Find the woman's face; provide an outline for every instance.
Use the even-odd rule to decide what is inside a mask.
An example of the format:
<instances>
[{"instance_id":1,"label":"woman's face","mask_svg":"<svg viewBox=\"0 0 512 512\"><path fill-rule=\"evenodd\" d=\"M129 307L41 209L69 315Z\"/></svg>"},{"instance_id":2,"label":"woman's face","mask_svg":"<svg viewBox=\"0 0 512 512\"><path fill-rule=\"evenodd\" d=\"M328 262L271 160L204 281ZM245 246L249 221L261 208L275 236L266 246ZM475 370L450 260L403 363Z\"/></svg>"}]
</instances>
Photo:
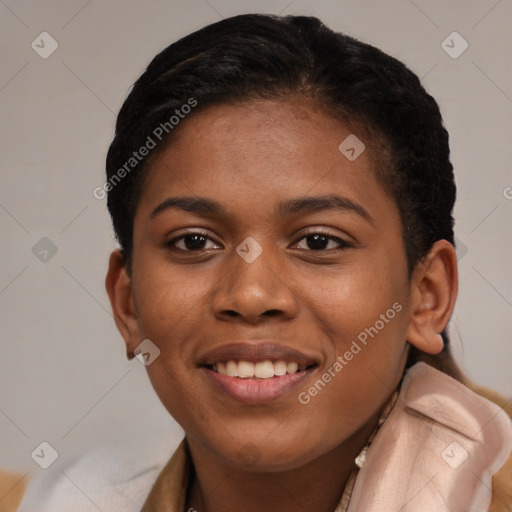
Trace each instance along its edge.
<instances>
[{"instance_id":1,"label":"woman's face","mask_svg":"<svg viewBox=\"0 0 512 512\"><path fill-rule=\"evenodd\" d=\"M252 458L256 468L274 471L299 467L342 444L378 414L401 377L405 363L410 291L400 218L396 205L375 178L372 143L343 124L323 115L304 100L291 99L211 107L184 120L170 143L153 159L135 217L132 286L133 303L137 317L139 343L147 338L159 348L161 354L146 368L153 386L166 408L185 430L187 436L226 461L242 465ZM367 146L362 150L354 135Z\"/></svg>"}]
</instances>

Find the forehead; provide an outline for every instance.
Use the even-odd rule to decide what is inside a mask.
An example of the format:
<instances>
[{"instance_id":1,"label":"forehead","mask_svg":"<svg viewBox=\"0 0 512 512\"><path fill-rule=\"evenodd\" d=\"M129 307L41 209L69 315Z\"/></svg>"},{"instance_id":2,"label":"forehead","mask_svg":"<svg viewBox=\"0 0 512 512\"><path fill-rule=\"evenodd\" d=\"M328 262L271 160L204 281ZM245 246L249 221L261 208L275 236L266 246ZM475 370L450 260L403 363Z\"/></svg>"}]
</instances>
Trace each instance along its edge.
<instances>
[{"instance_id":1,"label":"forehead","mask_svg":"<svg viewBox=\"0 0 512 512\"><path fill-rule=\"evenodd\" d=\"M275 207L275 203L284 197L298 197L336 192L362 199L376 206L389 199L375 177L375 162L379 160L378 150L364 133L358 132L348 124L325 114L312 102L299 97L278 101L262 100L209 107L186 118L164 148L160 148L148 166L148 174L139 206L147 214L150 208L172 194L218 198L223 203L261 209Z\"/></svg>"}]
</instances>

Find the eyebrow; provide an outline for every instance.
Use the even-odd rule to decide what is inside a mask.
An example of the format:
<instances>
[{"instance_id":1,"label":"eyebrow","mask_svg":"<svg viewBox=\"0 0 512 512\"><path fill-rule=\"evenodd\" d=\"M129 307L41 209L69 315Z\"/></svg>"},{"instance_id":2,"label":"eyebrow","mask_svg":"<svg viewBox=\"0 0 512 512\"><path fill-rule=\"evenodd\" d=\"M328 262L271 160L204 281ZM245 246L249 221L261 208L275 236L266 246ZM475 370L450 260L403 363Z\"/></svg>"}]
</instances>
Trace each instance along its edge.
<instances>
[{"instance_id":1,"label":"eyebrow","mask_svg":"<svg viewBox=\"0 0 512 512\"><path fill-rule=\"evenodd\" d=\"M301 213L312 213L321 211L336 210L343 212L356 213L371 224L375 223L374 222L368 211L359 204L347 198L334 195L326 195L328 196L305 197L286 200L278 204L277 211L281 214L286 216L295 215ZM168 198L154 208L150 215L151 220L163 212L174 208L193 213L211 215L220 215L226 213L224 208L218 203L210 199L181 196Z\"/></svg>"},{"instance_id":2,"label":"eyebrow","mask_svg":"<svg viewBox=\"0 0 512 512\"><path fill-rule=\"evenodd\" d=\"M363 218L371 224L373 224L373 219L366 209L359 204L347 198L334 195L326 195L328 196L308 197L287 200L279 204L278 209L281 214L286 215L291 215L299 213L310 213L319 211L336 210L344 212L355 213Z\"/></svg>"},{"instance_id":3,"label":"eyebrow","mask_svg":"<svg viewBox=\"0 0 512 512\"><path fill-rule=\"evenodd\" d=\"M182 210L193 213L214 214L220 214L224 211L220 204L214 201L205 198L183 197L169 197L161 203L151 212L150 217L152 219L165 211L173 208Z\"/></svg>"}]
</instances>

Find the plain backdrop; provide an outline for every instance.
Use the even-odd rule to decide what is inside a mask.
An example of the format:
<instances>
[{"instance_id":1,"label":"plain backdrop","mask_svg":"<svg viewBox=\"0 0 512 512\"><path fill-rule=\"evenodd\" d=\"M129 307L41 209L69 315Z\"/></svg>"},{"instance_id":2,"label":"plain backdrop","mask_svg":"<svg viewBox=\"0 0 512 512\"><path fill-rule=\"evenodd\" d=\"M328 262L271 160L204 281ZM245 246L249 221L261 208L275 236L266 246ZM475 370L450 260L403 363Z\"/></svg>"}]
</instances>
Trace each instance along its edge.
<instances>
[{"instance_id":1,"label":"plain backdrop","mask_svg":"<svg viewBox=\"0 0 512 512\"><path fill-rule=\"evenodd\" d=\"M316 15L329 26L377 46L405 62L421 78L428 91L438 100L451 138L452 159L457 179L456 233L459 241L460 293L451 326L452 338L458 360L471 378L512 398L512 235L512 158L511 149L512 91L510 57L512 53L511 0L393 0L308 1L294 0L187 0L177 1L107 0L1 0L0 5L0 169L0 225L1 229L0 302L0 467L31 472L42 471L30 455L45 440L64 458L99 442L125 437L135 443L155 426L180 432L157 398L138 359L126 361L124 344L113 322L104 282L108 256L115 244L105 201L96 199L92 191L103 183L105 154L113 135L115 117L131 86L154 55L176 39L207 24L235 14L251 12ZM58 43L52 55L45 55Z\"/></svg>"}]
</instances>

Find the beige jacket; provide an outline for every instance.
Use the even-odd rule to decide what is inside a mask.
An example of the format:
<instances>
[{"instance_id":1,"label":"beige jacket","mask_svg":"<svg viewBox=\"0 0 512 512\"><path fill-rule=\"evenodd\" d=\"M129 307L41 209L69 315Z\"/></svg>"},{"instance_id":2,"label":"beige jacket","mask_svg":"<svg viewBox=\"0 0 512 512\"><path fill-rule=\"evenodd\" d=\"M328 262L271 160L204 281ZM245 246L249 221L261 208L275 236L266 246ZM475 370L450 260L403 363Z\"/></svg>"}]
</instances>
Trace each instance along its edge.
<instances>
[{"instance_id":1,"label":"beige jacket","mask_svg":"<svg viewBox=\"0 0 512 512\"><path fill-rule=\"evenodd\" d=\"M398 399L367 451L366 460L356 479L348 512L503 512L512 510L512 421L501 408L445 374L424 363L417 363L405 375ZM157 478L141 512L183 512L185 508L185 495L191 467L185 439Z\"/></svg>"}]
</instances>

